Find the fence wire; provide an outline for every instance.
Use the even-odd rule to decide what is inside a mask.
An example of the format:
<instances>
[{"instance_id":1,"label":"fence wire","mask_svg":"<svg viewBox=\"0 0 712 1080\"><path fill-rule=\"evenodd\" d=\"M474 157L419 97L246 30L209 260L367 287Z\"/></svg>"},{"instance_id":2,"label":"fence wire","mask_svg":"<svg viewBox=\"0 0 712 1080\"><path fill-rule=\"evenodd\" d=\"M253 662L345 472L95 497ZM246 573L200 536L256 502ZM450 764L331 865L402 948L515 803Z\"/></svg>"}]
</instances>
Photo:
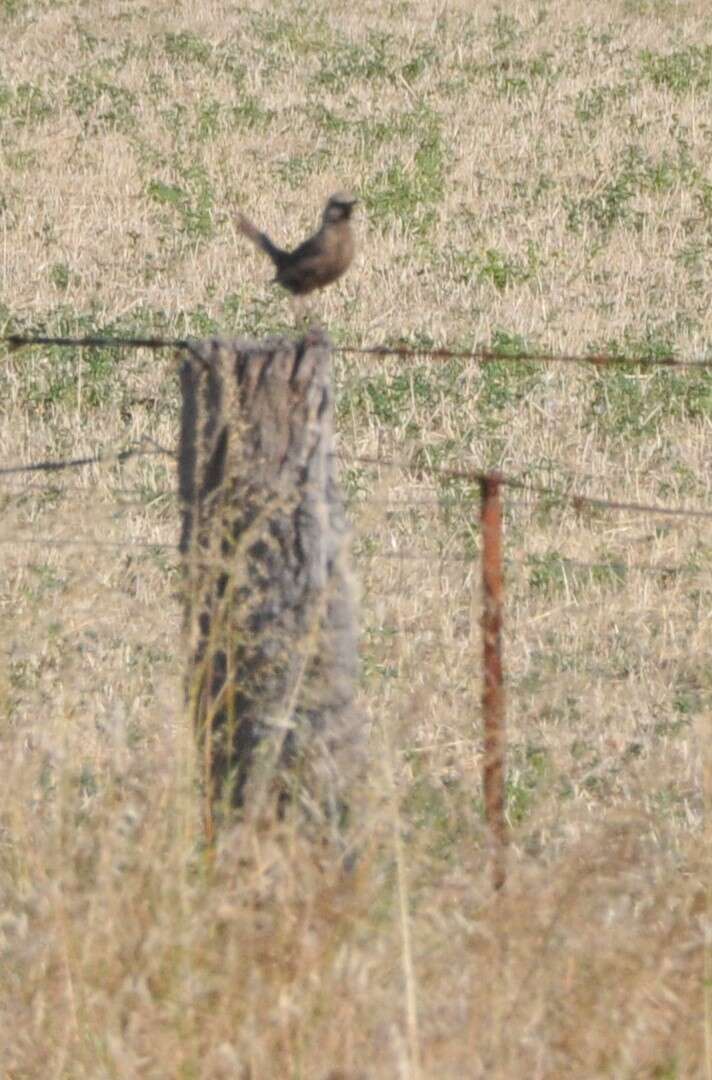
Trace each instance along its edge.
<instances>
[{"instance_id":1,"label":"fence wire","mask_svg":"<svg viewBox=\"0 0 712 1080\"><path fill-rule=\"evenodd\" d=\"M343 464L359 464L408 472L416 470L441 481L463 481L481 484L491 478L503 486L516 489L526 494L549 498L562 505L570 505L577 511L585 508L707 520L712 520L712 510L694 507L676 507L612 499L575 492L564 492L552 486L532 483L529 479L482 468L443 469L386 458L337 454ZM94 465L121 464L133 458L156 456L177 457L176 452L159 444L148 436L118 451L102 451L86 457L48 460L19 465L0 467L0 476L62 471Z\"/></svg>"},{"instance_id":2,"label":"fence wire","mask_svg":"<svg viewBox=\"0 0 712 1080\"><path fill-rule=\"evenodd\" d=\"M345 465L354 463L409 472L417 471L441 480L452 481L467 481L480 484L491 478L496 478L499 484L531 494L551 498L562 504L568 504L577 510L586 508L678 517L712 520L712 510L689 507L674 507L612 499L562 491L550 486L531 483L528 479L507 474L494 470L485 470L476 468L460 469L443 469L392 459L364 456L338 456Z\"/></svg>"},{"instance_id":3,"label":"fence wire","mask_svg":"<svg viewBox=\"0 0 712 1080\"><path fill-rule=\"evenodd\" d=\"M596 510L712 521L712 509L629 501L563 490L553 485L532 482L530 478L475 467L439 468L379 457L339 455L343 463L420 473L435 482L463 482L481 485L493 479L516 493L504 503L535 506L545 499L557 506L571 506L575 511ZM469 360L481 363L523 363L586 364L598 367L616 366L712 369L712 357L682 358L672 354L645 358L612 354L559 354L524 351L501 352L483 347L467 350L444 347L378 344L367 346L344 345L331 348L335 354L379 358ZM121 465L133 459L162 456L175 459L177 453L146 436L119 449L109 448L85 456L0 466L0 477L12 478L35 474L55 474L94 466ZM198 357L198 339L91 335L80 337L23 334L15 333L0 338L12 352L30 346L120 349L168 349ZM137 548L178 552L178 545L156 541L96 540L83 536L60 538L17 535L0 536L0 543L52 547ZM444 491L440 497L393 500L354 500L353 507L379 505L388 512L435 506L447 511L478 500L479 493ZM555 554L557 564L597 572L623 573L632 570L664 575L698 572L696 567L617 562L583 562ZM447 554L408 548L385 551L358 550L356 558L445 563L473 564L478 554ZM54 485L29 485L12 496L17 500L33 493L59 494L71 490L91 493L95 486L85 489ZM112 492L178 498L178 491L166 489L154 492L116 487ZM569 473L570 481L579 483L598 478Z\"/></svg>"},{"instance_id":4,"label":"fence wire","mask_svg":"<svg viewBox=\"0 0 712 1080\"><path fill-rule=\"evenodd\" d=\"M646 368L663 367L667 368L712 369L712 357L679 357L673 354L646 357L613 353L560 354L529 350L498 350L482 346L469 350L452 348L445 346L414 346L383 343L372 345L348 345L330 346L335 354L383 358L449 360L468 360L483 364L496 363L544 363L582 365L591 365L596 367L623 366ZM26 347L43 346L82 348L171 350L187 352L204 363L198 351L199 339L185 338L166 338L154 336L118 336L106 337L99 335L80 337L22 334L15 333L0 337L0 342L6 344L10 353ZM317 328L307 333L316 333L322 333Z\"/></svg>"},{"instance_id":5,"label":"fence wire","mask_svg":"<svg viewBox=\"0 0 712 1080\"><path fill-rule=\"evenodd\" d=\"M430 479L442 481L460 481L481 484L494 479L500 485L518 490L525 495L551 499L562 505L568 505L578 511L585 509L623 511L631 513L696 518L702 521L712 521L712 510L695 507L668 507L659 503L634 502L620 499L608 499L600 496L586 495L576 491L567 491L545 484L533 484L527 477L517 476L494 469L485 470L476 468L444 469L396 459L338 454L337 458L343 464L364 464L374 468L425 473ZM176 451L161 445L147 435L119 450L100 450L95 454L79 458L61 458L0 467L0 476L14 476L25 473L52 473L85 468L89 465L121 464L134 458L155 457L177 458ZM452 498L451 492L445 492L445 498ZM413 503L416 508L419 502L416 498ZM161 490L162 495L171 493Z\"/></svg>"},{"instance_id":6,"label":"fence wire","mask_svg":"<svg viewBox=\"0 0 712 1080\"><path fill-rule=\"evenodd\" d=\"M160 456L176 457L176 452L164 447L148 436L144 437L118 451L100 451L96 454L77 458L46 460L27 464L0 467L0 476L6 476L30 473L59 472L77 468L82 468L92 465L121 464L133 458Z\"/></svg>"}]
</instances>

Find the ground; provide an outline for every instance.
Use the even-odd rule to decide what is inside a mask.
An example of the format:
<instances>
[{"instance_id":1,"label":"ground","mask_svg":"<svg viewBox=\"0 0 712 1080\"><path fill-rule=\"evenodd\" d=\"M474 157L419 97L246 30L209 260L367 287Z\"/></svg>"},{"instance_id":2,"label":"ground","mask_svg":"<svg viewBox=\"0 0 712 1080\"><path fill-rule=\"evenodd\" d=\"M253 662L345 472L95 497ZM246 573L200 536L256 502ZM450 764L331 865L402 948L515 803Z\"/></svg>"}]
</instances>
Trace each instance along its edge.
<instances>
[{"instance_id":1,"label":"ground","mask_svg":"<svg viewBox=\"0 0 712 1080\"><path fill-rule=\"evenodd\" d=\"M212 859L203 848L191 730L185 722L175 461L180 399L174 353L46 348L0 353L2 636L0 655L0 1073L9 1080L123 1078L461 1078L709 1078L712 1068L712 958L703 950L711 853L703 806L710 793L710 520L579 508L565 497L574 492L633 502L711 509L712 372L706 370L334 356L337 429L361 600L362 699L374 765L353 817L362 857L350 875L294 832L226 839ZM307 235L333 189L358 194L358 256L349 274L311 304L336 346L393 344L711 360L712 13L704 0L562 0L561 4L248 2L0 0L0 333L252 335L295 332L289 303L234 223L241 209L285 246ZM480 784L482 754L478 486L437 479L433 467L499 468L551 493L505 492L509 878L504 894L492 895ZM101 456L103 461L54 473L12 471L33 462Z\"/></svg>"}]
</instances>

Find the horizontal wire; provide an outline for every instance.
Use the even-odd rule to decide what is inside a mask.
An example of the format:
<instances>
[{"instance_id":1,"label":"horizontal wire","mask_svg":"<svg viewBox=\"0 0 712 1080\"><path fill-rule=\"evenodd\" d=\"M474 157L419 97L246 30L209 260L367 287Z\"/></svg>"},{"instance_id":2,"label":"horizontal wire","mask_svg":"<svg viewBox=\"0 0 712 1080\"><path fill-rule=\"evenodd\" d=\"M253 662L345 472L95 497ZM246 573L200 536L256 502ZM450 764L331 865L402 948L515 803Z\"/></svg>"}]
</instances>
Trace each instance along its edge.
<instances>
[{"instance_id":1,"label":"horizontal wire","mask_svg":"<svg viewBox=\"0 0 712 1080\"><path fill-rule=\"evenodd\" d=\"M116 507L146 507L160 499L178 499L181 493L175 488L114 487L100 488L98 484L77 485L53 484L32 484L17 488L0 483L0 497L6 501L22 501L29 497L48 497L69 494L94 498L99 494L109 493L118 496L136 496L134 500L128 502L117 499ZM479 494L455 493L444 492L440 497L404 499L370 499L346 500L346 510L354 513L366 511L371 507L377 507L391 514L402 513L423 508L434 508L446 512L468 509L480 499ZM73 461L45 463L14 467L11 471L15 473L33 472L48 464L51 471L65 467L77 467L86 463L85 459L79 459L79 463ZM503 508L505 512L514 507L538 507L542 499L508 496ZM116 459L124 460L123 452L116 457L106 456L91 459L91 463L110 463ZM164 453L172 456L172 450L151 451L149 455ZM638 538L637 542L647 542L648 536ZM137 457L146 456L136 452ZM566 499L567 495L557 496Z\"/></svg>"},{"instance_id":2,"label":"horizontal wire","mask_svg":"<svg viewBox=\"0 0 712 1080\"><path fill-rule=\"evenodd\" d=\"M680 564L676 565L666 564L661 565L648 563L627 563L622 561L608 562L599 562L578 560L573 558L552 553L544 556L529 556L526 565L527 569L535 569L539 566L545 568L559 564L592 571L609 570L618 573L622 572L635 571L655 573L666 575L685 573L693 574L702 572L702 567ZM517 560L512 559L504 561L513 565L521 565Z\"/></svg>"},{"instance_id":3,"label":"horizontal wire","mask_svg":"<svg viewBox=\"0 0 712 1080\"><path fill-rule=\"evenodd\" d=\"M113 541L92 539L76 537L64 538L55 538L29 537L21 535L0 536L0 545L28 545L55 548L77 547L86 548L128 550L135 549L158 549L170 551L178 551L180 546L176 543L170 543L159 541L144 541L122 540Z\"/></svg>"},{"instance_id":4,"label":"horizontal wire","mask_svg":"<svg viewBox=\"0 0 712 1080\"><path fill-rule=\"evenodd\" d=\"M532 494L551 497L560 502L571 504L576 510L584 507L712 520L712 510L683 507L670 507L659 505L607 499L575 493L564 493L543 485L535 485L526 480L495 471L487 472L476 469L438 469L428 468L428 475L442 479L480 482L488 480ZM153 440L145 438L135 446L126 448L112 455L104 452L83 458L51 460L31 463L26 465L0 467L0 476L39 472L52 472L114 462L122 463L134 457L151 456L177 457L175 452L158 444ZM355 463L407 471L413 469L413 464L389 459L366 457L348 457L337 455L344 464ZM141 449L145 443L150 443L153 449Z\"/></svg>"},{"instance_id":5,"label":"horizontal wire","mask_svg":"<svg viewBox=\"0 0 712 1080\"><path fill-rule=\"evenodd\" d=\"M382 358L391 356L400 358L463 359L475 360L482 363L503 362L525 362L571 364L588 364L600 367L611 366L622 366L712 369L712 358L677 358L672 354L647 358L603 353L581 354L555 354L522 350L502 352L484 347L469 350L455 349L443 346L418 346L377 344L368 346L332 346L333 353L341 355L358 355ZM77 337L42 335L26 335L17 333L1 336L0 341L6 343L11 351L26 347L43 345L63 347L172 349L187 351L204 363L205 359L199 352L201 343L198 339L127 336L104 337L100 335ZM210 338L211 342L226 341L230 339Z\"/></svg>"},{"instance_id":6,"label":"horizontal wire","mask_svg":"<svg viewBox=\"0 0 712 1080\"><path fill-rule=\"evenodd\" d=\"M374 559L430 562L439 564L444 563L473 564L478 560L478 556L456 555L439 555L427 552L420 552L415 549L397 549L386 552L370 552L358 551L354 553L354 560L366 559L370 560Z\"/></svg>"},{"instance_id":7,"label":"horizontal wire","mask_svg":"<svg viewBox=\"0 0 712 1080\"><path fill-rule=\"evenodd\" d=\"M606 562L590 562L578 560L565 556L552 555L538 557L523 564L516 558L505 559L505 567L516 567L525 570L536 570L539 560L544 567L560 565L591 571L611 571L617 574L630 571L658 574L666 576L677 574L696 574L702 572L703 568L689 565L660 565L644 563ZM0 536L0 545L27 545L60 548L72 547L125 550L138 549L180 552L179 544L162 541L104 540L82 537L48 538L19 535ZM378 552L360 551L356 549L353 553L354 560L396 560L426 562L432 563L473 564L479 560L479 553L471 555L449 555L417 550L412 548ZM224 565L229 557L221 557L214 560L199 560L204 568L214 561L216 565Z\"/></svg>"},{"instance_id":8,"label":"horizontal wire","mask_svg":"<svg viewBox=\"0 0 712 1080\"><path fill-rule=\"evenodd\" d=\"M682 507L669 507L658 505L607 499L575 493L563 493L543 485L535 485L526 480L502 473L496 470L488 472L477 469L440 469L389 459L353 456L347 458L340 454L339 458L344 464L358 463L407 471L417 468L427 471L428 475L448 480L468 480L472 482L494 481L502 485L542 496L550 496L563 503L571 504L576 510L585 507L642 513L695 518L712 520L712 510Z\"/></svg>"},{"instance_id":9,"label":"horizontal wire","mask_svg":"<svg viewBox=\"0 0 712 1080\"><path fill-rule=\"evenodd\" d=\"M80 458L47 460L23 465L0 467L0 476L15 475L24 473L47 472L56 472L70 469L117 462L122 463L132 458L154 456L163 456L176 457L175 452L162 446L148 437L143 437L139 442L113 454L102 451L95 455ZM151 449L142 448L147 444L151 445Z\"/></svg>"},{"instance_id":10,"label":"horizontal wire","mask_svg":"<svg viewBox=\"0 0 712 1080\"><path fill-rule=\"evenodd\" d=\"M706 520L712 520L712 510L687 507L670 507L657 504L648 504L608 499L576 493L564 493L543 485L533 485L529 481L495 471L487 472L476 469L430 469L428 475L447 480L468 480L472 482L494 481L502 485L522 491L527 494L549 497L560 503L570 505L577 510L587 508ZM104 452L83 458L51 460L31 463L26 465L0 467L0 476L40 472L54 472L115 462L122 463L134 457L159 456L177 457L176 453L146 437L135 446L126 448L112 455ZM413 464L389 459L366 457L350 457L338 456L342 463L357 463L406 471L413 469ZM152 444L152 449L142 448L146 442Z\"/></svg>"},{"instance_id":11,"label":"horizontal wire","mask_svg":"<svg viewBox=\"0 0 712 1080\"><path fill-rule=\"evenodd\" d=\"M480 494L459 493L443 491L440 497L417 499L362 499L358 501L346 502L346 509L351 512L364 512L370 507L377 507L385 511L390 515L403 514L423 508L433 508L450 513L457 511L470 512L472 507L480 502ZM508 495L502 509L506 513L513 507L541 507L542 497L526 498ZM566 499L567 495L560 495L562 500Z\"/></svg>"},{"instance_id":12,"label":"horizontal wire","mask_svg":"<svg viewBox=\"0 0 712 1080\"><path fill-rule=\"evenodd\" d=\"M96 498L97 494L109 494L117 496L136 496L136 506L161 498L175 498L179 495L177 489L158 488L153 489L137 486L130 487L109 485L101 486L93 482L85 485L52 483L44 484L26 484L22 486L14 486L7 483L0 483L0 498L13 501L25 499L31 496L39 497L44 496L74 495ZM116 505L126 505L122 501Z\"/></svg>"},{"instance_id":13,"label":"horizontal wire","mask_svg":"<svg viewBox=\"0 0 712 1080\"><path fill-rule=\"evenodd\" d=\"M337 346L332 349L334 353L344 355L361 355L381 357L475 360L484 364L496 362L530 363L587 364L599 367L614 366L659 367L712 369L712 358L677 358L672 354L660 357L643 358L613 354L554 354L523 351L501 353L488 348L461 350L444 347L419 347L376 345L372 346Z\"/></svg>"},{"instance_id":14,"label":"horizontal wire","mask_svg":"<svg viewBox=\"0 0 712 1080\"><path fill-rule=\"evenodd\" d=\"M196 343L186 339L170 339L153 336L149 337L136 337L126 336L106 337L99 335L79 337L63 336L11 334L0 337L0 341L6 343L11 351L26 347L42 345L64 347L113 348L119 349L132 348L162 349L167 348L188 350L193 353Z\"/></svg>"},{"instance_id":15,"label":"horizontal wire","mask_svg":"<svg viewBox=\"0 0 712 1080\"><path fill-rule=\"evenodd\" d=\"M590 571L608 571L618 575L632 571L657 574L665 576L680 574L700 574L706 567L678 564L627 563L622 561L612 562L598 562L578 560L567 556L549 555L550 556L529 557L524 564L517 557L505 558L504 563L506 568L519 568L530 572L539 568L555 568L562 565L568 567ZM425 561L436 563L473 563L479 561L479 552L471 556L465 555L443 555L410 549L397 549L386 552L355 551L354 559L399 559Z\"/></svg>"}]
</instances>

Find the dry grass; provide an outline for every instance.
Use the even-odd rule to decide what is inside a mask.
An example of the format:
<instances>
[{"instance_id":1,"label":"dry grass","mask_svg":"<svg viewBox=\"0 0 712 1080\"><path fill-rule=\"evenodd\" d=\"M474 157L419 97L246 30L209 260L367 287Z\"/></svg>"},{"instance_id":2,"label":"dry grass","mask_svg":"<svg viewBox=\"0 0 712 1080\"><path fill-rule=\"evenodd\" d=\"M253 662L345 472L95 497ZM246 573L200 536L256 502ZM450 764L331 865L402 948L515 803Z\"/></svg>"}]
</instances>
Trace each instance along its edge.
<instances>
[{"instance_id":1,"label":"dry grass","mask_svg":"<svg viewBox=\"0 0 712 1080\"><path fill-rule=\"evenodd\" d=\"M190 738L180 709L181 654L173 462L159 455L59 474L2 476L2 662L0 668L0 1075L11 1080L104 1078L578 1077L710 1079L710 960L703 961L711 842L704 828L704 757L709 778L711 545L708 523L576 511L555 501L507 497L508 812L513 834L508 893L491 895L481 810L476 492L429 479L426 463L492 464L565 490L710 507L712 380L707 374L337 361L339 439L345 456L387 454L409 463L406 472L345 464L362 598L363 701L372 728L373 774L356 812L362 860L349 878L287 826L281 834L226 836L214 862L202 853ZM237 205L286 242L313 226L325 194L347 186L362 196L359 264L318 302L336 342L409 341L580 350L603 345L642 354L710 355L712 18L704 0L490 5L373 4L83 3L0 1L0 328L266 334L286 325L290 309L233 225ZM169 356L38 350L2 358L1 463L89 454L148 436L167 448L176 442L178 393Z\"/></svg>"}]
</instances>

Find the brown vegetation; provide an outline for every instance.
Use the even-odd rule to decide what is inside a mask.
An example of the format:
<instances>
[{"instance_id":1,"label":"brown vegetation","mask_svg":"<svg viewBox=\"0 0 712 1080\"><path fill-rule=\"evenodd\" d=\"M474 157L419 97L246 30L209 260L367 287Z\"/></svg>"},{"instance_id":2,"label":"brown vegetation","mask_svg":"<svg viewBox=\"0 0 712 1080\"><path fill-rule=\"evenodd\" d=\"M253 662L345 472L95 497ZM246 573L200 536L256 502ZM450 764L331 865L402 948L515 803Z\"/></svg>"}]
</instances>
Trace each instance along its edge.
<instances>
[{"instance_id":1,"label":"brown vegetation","mask_svg":"<svg viewBox=\"0 0 712 1080\"><path fill-rule=\"evenodd\" d=\"M176 463L161 453L54 474L3 474L0 762L0 1074L9 1080L153 1078L500 1077L710 1078L710 965L703 952L711 847L704 826L703 772L710 792L710 535L708 523L590 510L515 492L505 492L509 883L503 895L492 894L482 819L477 487L432 480L428 465L499 467L560 491L710 507L710 373L434 363L351 357L335 364L338 439L362 595L362 700L370 722L370 785L352 825L362 855L351 876L286 821L274 830L225 833L212 861L204 854L192 735L183 713ZM407 340L411 344L709 355L712 222L710 5L643 0L544 5L251 3L0 2L0 329L255 335L283 330L289 307L235 235L235 208L246 206L270 235L305 235L329 192L347 185L361 198L359 252L350 273L318 298L321 317L338 344ZM38 349L1 357L0 465L116 451L144 437L173 450L180 408L175 364L168 354ZM408 461L404 473L348 460L382 454Z\"/></svg>"}]
</instances>

